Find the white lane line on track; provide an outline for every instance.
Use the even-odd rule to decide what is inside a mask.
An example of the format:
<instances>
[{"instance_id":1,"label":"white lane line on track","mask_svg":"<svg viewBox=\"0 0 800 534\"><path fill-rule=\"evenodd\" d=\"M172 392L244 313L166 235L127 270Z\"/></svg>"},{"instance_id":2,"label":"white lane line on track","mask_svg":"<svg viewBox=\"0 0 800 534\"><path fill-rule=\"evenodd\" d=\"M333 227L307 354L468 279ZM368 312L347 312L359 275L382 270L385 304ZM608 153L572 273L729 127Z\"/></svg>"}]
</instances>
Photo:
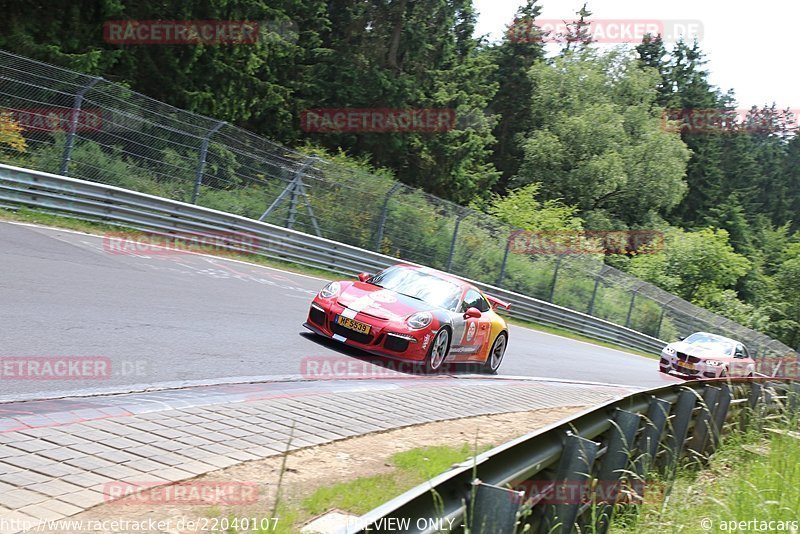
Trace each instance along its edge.
<instances>
[{"instance_id":1,"label":"white lane line on track","mask_svg":"<svg viewBox=\"0 0 800 534\"><path fill-rule=\"evenodd\" d=\"M181 251L182 254L194 255L229 262L236 263L291 275L321 281L329 281L329 279L319 277L295 272L236 259L222 257L209 254L191 251ZM31 223L27 223L15 221L0 221L0 223L36 228L46 230L62 232L84 236L89 236L101 239L105 236L92 233L54 227ZM147 244L150 246L164 249L168 249L159 245L151 244ZM60 239L56 236L48 236L55 239ZM62 241L73 244L72 242L62 240ZM99 251L104 249L96 247Z\"/></svg>"}]
</instances>

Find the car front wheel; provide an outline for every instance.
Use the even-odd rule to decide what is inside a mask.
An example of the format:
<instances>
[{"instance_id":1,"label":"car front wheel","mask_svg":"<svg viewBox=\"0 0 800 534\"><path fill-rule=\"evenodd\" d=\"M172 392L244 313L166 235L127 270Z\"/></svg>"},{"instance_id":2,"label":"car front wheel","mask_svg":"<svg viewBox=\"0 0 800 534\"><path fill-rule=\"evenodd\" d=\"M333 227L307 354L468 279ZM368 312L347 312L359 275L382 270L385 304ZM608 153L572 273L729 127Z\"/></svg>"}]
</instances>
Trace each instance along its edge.
<instances>
[{"instance_id":1,"label":"car front wheel","mask_svg":"<svg viewBox=\"0 0 800 534\"><path fill-rule=\"evenodd\" d=\"M450 333L448 328L441 328L434 339L429 350L425 364L425 371L431 373L439 372L442 368L445 360L449 351L450 339Z\"/></svg>"}]
</instances>

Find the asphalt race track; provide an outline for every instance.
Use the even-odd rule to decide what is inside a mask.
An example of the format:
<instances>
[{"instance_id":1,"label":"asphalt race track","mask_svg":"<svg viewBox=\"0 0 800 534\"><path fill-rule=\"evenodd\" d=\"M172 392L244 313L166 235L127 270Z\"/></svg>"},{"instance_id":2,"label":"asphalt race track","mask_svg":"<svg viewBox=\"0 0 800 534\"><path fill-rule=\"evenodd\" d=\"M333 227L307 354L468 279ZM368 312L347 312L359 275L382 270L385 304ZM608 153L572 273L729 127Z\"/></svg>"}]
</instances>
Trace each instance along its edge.
<instances>
[{"instance_id":1,"label":"asphalt race track","mask_svg":"<svg viewBox=\"0 0 800 534\"><path fill-rule=\"evenodd\" d=\"M33 226L0 222L0 358L63 357L109 363L94 376L70 380L52 380L13 376L0 368L0 400L43 398L97 390L124 391L155 384L202 381L217 382L224 378L313 376L308 362L332 361L349 362L368 375L386 375L385 361L306 333L303 327L311 297L326 283L319 279L210 256L183 254L130 255L107 251L102 237ZM679 380L661 375L654 360L512 325L509 347L499 374L532 376L653 387Z\"/></svg>"}]
</instances>

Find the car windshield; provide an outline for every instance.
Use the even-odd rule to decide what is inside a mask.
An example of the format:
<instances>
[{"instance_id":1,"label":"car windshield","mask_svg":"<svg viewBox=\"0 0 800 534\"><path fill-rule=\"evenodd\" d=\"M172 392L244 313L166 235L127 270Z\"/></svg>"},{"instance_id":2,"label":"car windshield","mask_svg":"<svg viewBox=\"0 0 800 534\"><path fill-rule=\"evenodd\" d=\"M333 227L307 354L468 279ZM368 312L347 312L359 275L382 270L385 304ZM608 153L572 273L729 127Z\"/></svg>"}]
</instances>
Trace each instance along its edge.
<instances>
[{"instance_id":1,"label":"car windshield","mask_svg":"<svg viewBox=\"0 0 800 534\"><path fill-rule=\"evenodd\" d=\"M404 267L391 267L375 275L369 282L375 285L420 300L430 305L454 311L459 303L462 289L456 284L439 277L432 273Z\"/></svg>"},{"instance_id":2,"label":"car windshield","mask_svg":"<svg viewBox=\"0 0 800 534\"><path fill-rule=\"evenodd\" d=\"M683 340L694 348L698 348L707 351L711 351L726 355L731 355L734 351L735 345L732 341L713 335L702 333L695 333Z\"/></svg>"}]
</instances>

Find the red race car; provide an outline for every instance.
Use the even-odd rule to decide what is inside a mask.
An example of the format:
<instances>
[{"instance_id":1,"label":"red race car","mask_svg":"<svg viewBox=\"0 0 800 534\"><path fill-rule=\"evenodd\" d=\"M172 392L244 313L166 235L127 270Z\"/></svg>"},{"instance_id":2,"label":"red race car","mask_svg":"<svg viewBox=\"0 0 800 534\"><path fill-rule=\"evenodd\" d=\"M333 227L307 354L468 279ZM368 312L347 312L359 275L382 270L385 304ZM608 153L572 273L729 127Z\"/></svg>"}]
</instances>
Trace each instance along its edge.
<instances>
[{"instance_id":1,"label":"red race car","mask_svg":"<svg viewBox=\"0 0 800 534\"><path fill-rule=\"evenodd\" d=\"M445 363L459 363L482 364L484 372L495 373L501 364L508 342L508 328L503 318L494 311L497 306L508 309L510 305L485 295L476 287L455 277L429 268L400 264L386 269L374 275L360 273L358 281L334 281L326 285L313 300L305 327L318 334L381 356L423 363L427 372L441 371Z\"/></svg>"}]
</instances>

